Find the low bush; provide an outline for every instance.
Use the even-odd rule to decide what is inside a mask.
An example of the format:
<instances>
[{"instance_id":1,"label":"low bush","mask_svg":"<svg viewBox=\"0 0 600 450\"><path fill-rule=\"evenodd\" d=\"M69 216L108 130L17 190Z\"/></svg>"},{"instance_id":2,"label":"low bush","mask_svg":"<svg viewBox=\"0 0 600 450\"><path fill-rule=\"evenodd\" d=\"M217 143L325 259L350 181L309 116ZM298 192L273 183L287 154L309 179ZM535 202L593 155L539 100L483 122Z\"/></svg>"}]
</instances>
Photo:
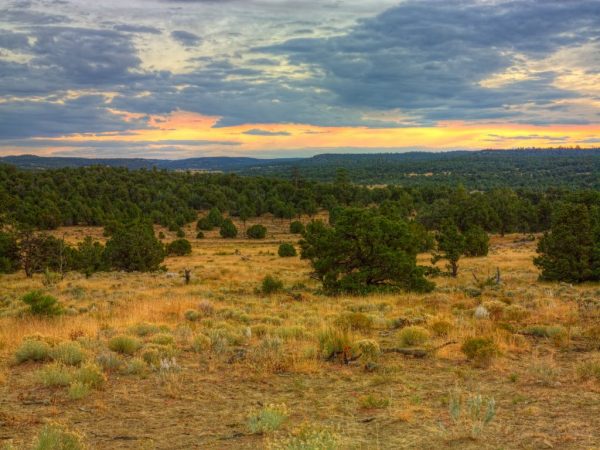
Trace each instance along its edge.
<instances>
[{"instance_id":1,"label":"low bush","mask_svg":"<svg viewBox=\"0 0 600 450\"><path fill-rule=\"evenodd\" d=\"M250 413L247 420L247 424L249 431L253 434L263 434L272 432L278 430L288 418L289 414L286 406L282 404L278 405L274 404L270 404L258 410L256 410Z\"/></svg>"},{"instance_id":2,"label":"low bush","mask_svg":"<svg viewBox=\"0 0 600 450\"><path fill-rule=\"evenodd\" d=\"M372 409L379 409L388 407L390 404L389 398L378 395L368 394L359 398L359 404L361 408Z\"/></svg>"},{"instance_id":3,"label":"low bush","mask_svg":"<svg viewBox=\"0 0 600 450\"><path fill-rule=\"evenodd\" d=\"M187 239L177 239L166 245L166 250L167 254L171 256L184 256L192 254L192 247L190 243Z\"/></svg>"},{"instance_id":4,"label":"low bush","mask_svg":"<svg viewBox=\"0 0 600 450\"><path fill-rule=\"evenodd\" d=\"M62 307L56 298L50 295L46 295L39 291L32 291L25 295L22 299L23 302L29 306L30 313L34 315L45 316L54 316L62 313Z\"/></svg>"},{"instance_id":5,"label":"low bush","mask_svg":"<svg viewBox=\"0 0 600 450\"><path fill-rule=\"evenodd\" d=\"M268 275L263 278L261 286L261 292L266 295L268 295L279 292L283 289L283 282L277 278L271 275Z\"/></svg>"},{"instance_id":6,"label":"low bush","mask_svg":"<svg viewBox=\"0 0 600 450\"><path fill-rule=\"evenodd\" d=\"M192 347L193 351L197 353L201 353L207 351L211 349L212 343L211 339L207 336L203 334L197 334L192 340Z\"/></svg>"},{"instance_id":7,"label":"low bush","mask_svg":"<svg viewBox=\"0 0 600 450\"><path fill-rule=\"evenodd\" d=\"M253 239L264 239L268 230L263 225L257 224L253 225L247 229L246 234L248 238Z\"/></svg>"},{"instance_id":8,"label":"low bush","mask_svg":"<svg viewBox=\"0 0 600 450\"><path fill-rule=\"evenodd\" d=\"M57 387L68 386L72 380L72 369L69 368L61 364L55 363L38 370L37 375L39 380L45 387Z\"/></svg>"},{"instance_id":9,"label":"low bush","mask_svg":"<svg viewBox=\"0 0 600 450\"><path fill-rule=\"evenodd\" d=\"M120 335L114 337L109 340L108 346L110 350L123 354L128 355L132 355L141 347L141 343L137 339L130 336L124 335Z\"/></svg>"},{"instance_id":10,"label":"low bush","mask_svg":"<svg viewBox=\"0 0 600 450\"><path fill-rule=\"evenodd\" d=\"M421 345L427 342L430 338L430 334L428 330L422 327L418 326L409 326L402 329L399 334L399 343L401 347L412 347Z\"/></svg>"},{"instance_id":11,"label":"low bush","mask_svg":"<svg viewBox=\"0 0 600 450\"><path fill-rule=\"evenodd\" d=\"M231 219L228 218L223 221L223 223L220 228L220 233L221 237L226 238L235 238L237 235L238 231Z\"/></svg>"},{"instance_id":12,"label":"low bush","mask_svg":"<svg viewBox=\"0 0 600 450\"><path fill-rule=\"evenodd\" d=\"M70 341L58 343L58 345L51 349L50 354L51 358L55 361L62 364L74 366L81 364L85 357L85 353L79 343Z\"/></svg>"},{"instance_id":13,"label":"low bush","mask_svg":"<svg viewBox=\"0 0 600 450\"><path fill-rule=\"evenodd\" d=\"M461 347L461 350L469 360L474 362L477 367L485 367L489 366L495 356L499 355L499 350L497 346L491 338L476 337L466 338Z\"/></svg>"},{"instance_id":14,"label":"low bush","mask_svg":"<svg viewBox=\"0 0 600 450\"><path fill-rule=\"evenodd\" d=\"M96 357L96 361L105 371L110 372L116 372L120 370L124 364L122 359L115 353L106 351L100 354Z\"/></svg>"},{"instance_id":15,"label":"low bush","mask_svg":"<svg viewBox=\"0 0 600 450\"><path fill-rule=\"evenodd\" d=\"M293 257L297 256L297 252L295 248L292 244L288 243L283 243L279 245L278 251L278 255L281 257Z\"/></svg>"},{"instance_id":16,"label":"low bush","mask_svg":"<svg viewBox=\"0 0 600 450\"><path fill-rule=\"evenodd\" d=\"M339 435L327 429L313 426L305 424L293 432L290 436L276 440L269 446L273 450L338 450L341 446L341 439Z\"/></svg>"},{"instance_id":17,"label":"low bush","mask_svg":"<svg viewBox=\"0 0 600 450\"><path fill-rule=\"evenodd\" d=\"M330 328L323 330L318 334L319 350L320 353L323 358L328 360L338 356L346 357L346 358L351 356L352 342L350 335L346 330L342 330L338 328Z\"/></svg>"},{"instance_id":18,"label":"low bush","mask_svg":"<svg viewBox=\"0 0 600 450\"><path fill-rule=\"evenodd\" d=\"M150 341L155 344L162 345L169 345L173 344L175 338L171 335L166 333L160 333L153 336Z\"/></svg>"},{"instance_id":19,"label":"low bush","mask_svg":"<svg viewBox=\"0 0 600 450\"><path fill-rule=\"evenodd\" d=\"M22 343L15 353L16 362L20 364L27 361L39 362L48 360L50 357L50 353L51 349L49 344L43 341L34 339L26 339Z\"/></svg>"},{"instance_id":20,"label":"low bush","mask_svg":"<svg viewBox=\"0 0 600 450\"><path fill-rule=\"evenodd\" d=\"M594 360L586 361L577 366L577 373L580 378L584 380L594 380L600 382L600 359L596 359Z\"/></svg>"},{"instance_id":21,"label":"low bush","mask_svg":"<svg viewBox=\"0 0 600 450\"><path fill-rule=\"evenodd\" d=\"M430 328L434 335L440 337L445 337L449 335L453 328L453 324L451 322L444 320L437 320L430 325Z\"/></svg>"},{"instance_id":22,"label":"low bush","mask_svg":"<svg viewBox=\"0 0 600 450\"><path fill-rule=\"evenodd\" d=\"M194 322L200 319L201 316L199 312L195 310L188 310L184 312L184 315L185 319L191 322Z\"/></svg>"},{"instance_id":23,"label":"low bush","mask_svg":"<svg viewBox=\"0 0 600 450\"><path fill-rule=\"evenodd\" d=\"M89 394L90 390L90 386L79 381L75 381L70 384L68 392L68 397L72 400L79 400L85 398Z\"/></svg>"},{"instance_id":24,"label":"low bush","mask_svg":"<svg viewBox=\"0 0 600 450\"><path fill-rule=\"evenodd\" d=\"M46 424L39 434L33 446L33 450L84 450L88 447L84 443L83 437L81 434L71 431L60 425L56 424Z\"/></svg>"},{"instance_id":25,"label":"low bush","mask_svg":"<svg viewBox=\"0 0 600 450\"><path fill-rule=\"evenodd\" d=\"M381 350L379 345L376 340L370 339L363 339L354 343L353 348L353 354L360 356L360 362L366 365L369 364L373 364L377 362L381 354Z\"/></svg>"},{"instance_id":26,"label":"low bush","mask_svg":"<svg viewBox=\"0 0 600 450\"><path fill-rule=\"evenodd\" d=\"M75 371L73 375L73 380L84 384L92 388L98 388L102 386L106 381L106 376L98 365L91 363L89 363L84 365Z\"/></svg>"},{"instance_id":27,"label":"low bush","mask_svg":"<svg viewBox=\"0 0 600 450\"><path fill-rule=\"evenodd\" d=\"M305 231L305 227L302 222L298 221L294 221L290 223L290 233L295 234L301 234Z\"/></svg>"},{"instance_id":28,"label":"low bush","mask_svg":"<svg viewBox=\"0 0 600 450\"><path fill-rule=\"evenodd\" d=\"M360 312L345 312L338 316L335 321L335 325L343 329L352 330L367 331L373 329L373 321L372 317Z\"/></svg>"}]
</instances>

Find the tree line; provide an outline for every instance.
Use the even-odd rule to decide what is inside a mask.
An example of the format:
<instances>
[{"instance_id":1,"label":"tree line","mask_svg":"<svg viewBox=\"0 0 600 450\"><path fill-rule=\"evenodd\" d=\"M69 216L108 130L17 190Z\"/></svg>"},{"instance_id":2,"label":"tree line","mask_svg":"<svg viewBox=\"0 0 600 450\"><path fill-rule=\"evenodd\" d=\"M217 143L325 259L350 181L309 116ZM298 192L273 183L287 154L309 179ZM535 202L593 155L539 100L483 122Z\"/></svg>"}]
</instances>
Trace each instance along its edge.
<instances>
[{"instance_id":1,"label":"tree line","mask_svg":"<svg viewBox=\"0 0 600 450\"><path fill-rule=\"evenodd\" d=\"M330 291L360 291L396 285L406 289L427 289L423 277L433 269L414 266L417 252L433 251L433 262L445 259L450 275L457 276L459 257L487 255L488 233L546 232L540 242L535 263L541 270L541 278L549 280L589 281L600 279L600 192L589 190L572 191L559 189L533 190L492 189L488 191L469 191L462 186L411 187L393 186L369 188L351 183L346 170L339 170L333 183L323 183L305 180L298 176L288 180L260 177L244 177L232 174L207 174L99 167L37 171L22 171L10 166L0 166L0 272L10 272L22 267L28 275L44 270L79 270L86 274L101 270L157 270L167 253L185 254L192 250L188 242L182 238L166 247L154 236L152 223L167 226L183 238L182 226L197 219L198 210L211 210L197 222L198 239L203 237L203 231L218 227L223 238L237 237L238 231L230 217L224 218L221 211L240 219L249 238L263 238L267 232L261 224L246 229L246 220L267 213L290 222L290 227L303 235L302 256L310 260L323 284ZM108 239L106 245L87 239L75 247L68 246L60 239L34 231L52 229L61 225L103 225ZM321 208L329 211L329 224L312 220L307 227L293 219L302 215L314 216ZM393 283L394 274L388 266L402 269L403 282Z\"/></svg>"},{"instance_id":2,"label":"tree line","mask_svg":"<svg viewBox=\"0 0 600 450\"><path fill-rule=\"evenodd\" d=\"M380 206L401 217L412 216L430 230L439 228L445 220L450 219L464 231L475 225L489 233L538 232L549 229L553 212L559 204L584 204L588 206L600 203L600 192L593 190L572 191L563 189L531 190L493 189L486 191L470 191L461 186L448 185L413 187L391 185L372 188L353 184L345 170L339 170L333 182L316 182L297 177L288 180L262 177L246 177L233 174L213 174L141 169L137 170L103 167L70 168L38 171L26 171L0 163L0 223L11 221L42 230L51 230L61 226L108 226L143 219L176 231L185 224L196 220L197 211L215 208L243 221L269 213L278 218L290 220L301 215L314 216L321 208L334 213L337 208Z\"/></svg>"}]
</instances>

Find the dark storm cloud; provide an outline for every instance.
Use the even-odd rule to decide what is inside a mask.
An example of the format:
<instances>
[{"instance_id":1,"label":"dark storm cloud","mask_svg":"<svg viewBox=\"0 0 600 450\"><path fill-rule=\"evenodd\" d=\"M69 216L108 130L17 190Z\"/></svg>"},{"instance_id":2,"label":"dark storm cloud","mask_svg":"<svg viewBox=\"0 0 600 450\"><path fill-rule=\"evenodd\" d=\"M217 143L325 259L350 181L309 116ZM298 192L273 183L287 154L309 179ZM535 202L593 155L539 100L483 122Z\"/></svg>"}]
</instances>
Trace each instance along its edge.
<instances>
[{"instance_id":1,"label":"dark storm cloud","mask_svg":"<svg viewBox=\"0 0 600 450\"><path fill-rule=\"evenodd\" d=\"M478 83L490 76L506 69L515 63L515 53L521 53L533 58L544 57L561 47L588 42L599 37L600 10L597 1L546 2L528 1L499 3L447 2L429 0L406 2L371 19L365 20L345 35L328 38L292 39L278 45L257 49L263 52L287 56L292 63L313 65L323 76L314 83L336 94L339 104L351 107L413 110L432 120L482 118L511 116L514 112L502 110L503 106L533 102L541 104L572 95L552 87L553 73L542 74L533 79L495 89L482 88Z\"/></svg>"},{"instance_id":2,"label":"dark storm cloud","mask_svg":"<svg viewBox=\"0 0 600 450\"><path fill-rule=\"evenodd\" d=\"M28 39L27 34L23 33L18 33L6 30L0 30L0 48L12 50L24 50L29 47L29 43Z\"/></svg>"},{"instance_id":3,"label":"dark storm cloud","mask_svg":"<svg viewBox=\"0 0 600 450\"><path fill-rule=\"evenodd\" d=\"M76 133L98 133L147 127L145 118L127 121L120 116L111 112L103 96L91 95L59 103L34 101L17 101L6 103L0 103L0 135L3 139L14 138L25 138L37 136L58 136Z\"/></svg>"},{"instance_id":4,"label":"dark storm cloud","mask_svg":"<svg viewBox=\"0 0 600 450\"><path fill-rule=\"evenodd\" d=\"M136 81L139 77L133 74L131 70L139 68L141 61L129 35L110 30L93 29L69 27L44 27L35 29L36 43L31 50L35 56L30 64L35 67L40 66L46 68L47 72L78 85L100 86L104 84L129 83Z\"/></svg>"},{"instance_id":5,"label":"dark storm cloud","mask_svg":"<svg viewBox=\"0 0 600 450\"><path fill-rule=\"evenodd\" d=\"M123 24L115 25L114 28L117 31L129 33L139 33L156 34L160 34L163 32L159 29L154 27L139 25Z\"/></svg>"},{"instance_id":6,"label":"dark storm cloud","mask_svg":"<svg viewBox=\"0 0 600 450\"><path fill-rule=\"evenodd\" d=\"M0 54L0 99L0 137L55 136L79 132L101 133L149 126L144 119L128 123L122 116L111 113L110 109L146 114L166 114L180 110L221 117L217 126L263 123L302 123L329 126L402 126L395 121L378 118L390 111L411 117L409 124L431 125L444 120L507 120L526 123L587 123L581 115L572 117L569 105L555 105L556 100L574 98L581 94L555 87L559 68L491 88L483 87L480 82L515 65L525 64L518 58L541 59L562 48L576 47L591 42L599 42L600 9L597 0L547 1L528 0L499 2L412 0L345 28L335 28L337 36L289 39L248 52L233 47L228 55L210 56L210 45L216 38L206 34L206 42L179 23L170 29L168 18L145 16L142 25L135 16L109 20L91 28L81 17L39 12L25 6L0 10L0 48L7 51ZM137 45L146 50L162 45L161 29L146 25L157 25L191 53L184 74L150 70L143 64ZM83 96L73 101L65 92L83 90L110 93L110 96ZM215 0L162 0L164 12L164 4L220 4ZM284 30L307 29L314 23L289 20ZM19 60L1 56L12 53L20 54ZM587 114L588 121L597 121L597 115Z\"/></svg>"},{"instance_id":7,"label":"dark storm cloud","mask_svg":"<svg viewBox=\"0 0 600 450\"><path fill-rule=\"evenodd\" d=\"M171 37L177 41L184 46L189 47L195 46L201 43L202 39L197 35L190 32L180 30L176 30L171 32Z\"/></svg>"},{"instance_id":8,"label":"dark storm cloud","mask_svg":"<svg viewBox=\"0 0 600 450\"><path fill-rule=\"evenodd\" d=\"M247 135L262 136L287 136L292 135L288 132L282 131L277 132L267 131L269 130L255 129L251 129L246 131L242 133Z\"/></svg>"}]
</instances>

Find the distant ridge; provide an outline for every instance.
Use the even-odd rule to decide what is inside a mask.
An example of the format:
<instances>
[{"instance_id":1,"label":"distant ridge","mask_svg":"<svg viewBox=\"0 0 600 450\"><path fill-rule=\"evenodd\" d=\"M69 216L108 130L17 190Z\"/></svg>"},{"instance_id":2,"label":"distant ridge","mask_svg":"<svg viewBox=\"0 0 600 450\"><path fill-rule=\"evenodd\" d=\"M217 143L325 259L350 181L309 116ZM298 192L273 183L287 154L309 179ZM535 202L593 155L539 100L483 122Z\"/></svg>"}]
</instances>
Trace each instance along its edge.
<instances>
[{"instance_id":1,"label":"distant ridge","mask_svg":"<svg viewBox=\"0 0 600 450\"><path fill-rule=\"evenodd\" d=\"M167 170L236 173L242 175L263 176L321 181L335 181L339 169L345 169L349 180L355 183L365 185L396 184L406 186L454 186L461 184L470 189L488 189L499 187L548 189L557 188L600 189L600 149L558 149L529 149L429 152L381 153L358 154L352 153L341 154L327 153L304 158L276 158L266 159L246 157L205 157L174 160L131 158L92 158L42 157L31 155L9 156L0 158L0 163L10 164L26 170L39 170L96 166L123 167L131 170L156 168Z\"/></svg>"},{"instance_id":2,"label":"distant ridge","mask_svg":"<svg viewBox=\"0 0 600 450\"><path fill-rule=\"evenodd\" d=\"M71 167L84 167L97 165L132 169L151 168L155 167L161 169L176 170L240 171L245 169L258 168L269 166L303 165L333 164L338 163L342 166L355 162L384 161L400 162L460 159L500 158L502 159L527 156L532 158L541 157L565 157L569 158L588 157L600 157L600 149L509 149L505 150L489 149L474 151L463 150L434 152L424 151L415 151L399 153L323 153L311 157L281 158L227 157L226 156L190 158L173 160L166 159L122 158L45 157L34 155L15 155L0 157L0 163L4 163L25 169L47 169Z\"/></svg>"},{"instance_id":3,"label":"distant ridge","mask_svg":"<svg viewBox=\"0 0 600 450\"><path fill-rule=\"evenodd\" d=\"M254 166L260 166L293 162L302 158L290 158L264 159L245 157L203 157L178 160L134 158L90 158L68 157L44 157L33 155L17 155L13 156L0 157L0 163L6 163L24 169L50 169L72 167L72 168L94 166L98 165L103 166L129 168L127 169L157 168L171 170L198 170L221 171L235 171Z\"/></svg>"}]
</instances>

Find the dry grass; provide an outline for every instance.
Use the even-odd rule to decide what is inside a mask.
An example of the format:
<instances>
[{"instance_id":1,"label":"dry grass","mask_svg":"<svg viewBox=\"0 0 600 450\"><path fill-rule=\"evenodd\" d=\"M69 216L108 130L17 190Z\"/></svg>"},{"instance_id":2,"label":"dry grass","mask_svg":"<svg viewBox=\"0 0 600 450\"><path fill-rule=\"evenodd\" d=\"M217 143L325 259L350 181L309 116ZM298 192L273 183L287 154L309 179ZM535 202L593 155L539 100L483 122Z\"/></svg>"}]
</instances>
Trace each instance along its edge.
<instances>
[{"instance_id":1,"label":"dry grass","mask_svg":"<svg viewBox=\"0 0 600 450\"><path fill-rule=\"evenodd\" d=\"M582 360L596 362L600 343L593 327L597 318L579 315L578 300L598 296L598 285L574 286L539 283L532 262L535 243L515 243L515 236L494 237L489 257L462 260L459 278L436 278L438 290L428 295L404 294L330 298L319 295L307 263L297 258L279 258L276 254L279 243L296 241L299 237L287 234L288 222L262 218L269 231L266 240L220 240L217 230L206 233L206 239L196 240L191 224L185 232L193 244L193 256L167 259L168 274L97 274L88 279L73 273L46 291L58 298L72 313L48 320L20 314L20 296L33 289L43 289L41 276L27 279L21 274L0 277L0 441L13 439L15 445L29 445L45 423L58 419L84 435L89 446L102 449L147 448L259 448L293 438L298 427L313 426L334 432L340 448L380 449L389 448L591 448L600 446L599 425L600 384L593 365L581 366ZM14 353L25 338L35 336L54 346L63 341L79 340L90 362L107 353L109 339L120 334L136 337L144 346L132 355L119 355L105 371L108 380L100 388L90 389L85 396L70 396L68 387L43 387L35 373L52 362L15 364ZM360 317L361 326L350 329L353 341L372 340L383 350L368 370L360 359L345 365L340 358L325 362L319 355L319 333ZM478 395L496 400L496 417L475 440L467 433L440 433L440 422L450 429L449 394L457 388L467 397ZM456 341L419 360L384 351L398 345L403 325L427 328L431 337L423 345L430 350L450 341ZM248 413L272 404L285 404L290 418L268 436L247 432ZM460 348L465 339L481 335L492 339L500 353L482 369L467 360ZM292 292L263 296L254 292L267 273L279 277ZM531 325L565 327L567 338L558 340L519 334ZM101 229L72 228L57 231L72 243L88 235L101 237ZM502 270L502 285L477 291L473 271L480 280L494 273L497 266ZM487 319L474 319L473 310L482 303L498 310ZM192 268L192 284L183 285L182 269ZM199 312L195 321L185 319L188 310ZM175 236L164 230L168 241Z\"/></svg>"}]
</instances>

